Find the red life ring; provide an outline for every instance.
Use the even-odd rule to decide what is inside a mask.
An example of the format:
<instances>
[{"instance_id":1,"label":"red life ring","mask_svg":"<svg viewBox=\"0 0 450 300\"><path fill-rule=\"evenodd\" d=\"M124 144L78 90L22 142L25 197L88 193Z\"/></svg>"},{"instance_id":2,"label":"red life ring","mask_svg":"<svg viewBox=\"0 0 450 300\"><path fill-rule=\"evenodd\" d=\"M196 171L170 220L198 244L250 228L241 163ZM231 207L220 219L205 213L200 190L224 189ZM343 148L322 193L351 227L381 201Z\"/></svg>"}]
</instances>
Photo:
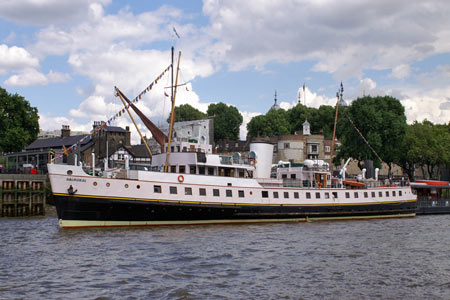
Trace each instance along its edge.
<instances>
[{"instance_id":1,"label":"red life ring","mask_svg":"<svg viewBox=\"0 0 450 300\"><path fill-rule=\"evenodd\" d=\"M184 180L184 176L183 175L179 175L178 178L178 180L181 184Z\"/></svg>"}]
</instances>

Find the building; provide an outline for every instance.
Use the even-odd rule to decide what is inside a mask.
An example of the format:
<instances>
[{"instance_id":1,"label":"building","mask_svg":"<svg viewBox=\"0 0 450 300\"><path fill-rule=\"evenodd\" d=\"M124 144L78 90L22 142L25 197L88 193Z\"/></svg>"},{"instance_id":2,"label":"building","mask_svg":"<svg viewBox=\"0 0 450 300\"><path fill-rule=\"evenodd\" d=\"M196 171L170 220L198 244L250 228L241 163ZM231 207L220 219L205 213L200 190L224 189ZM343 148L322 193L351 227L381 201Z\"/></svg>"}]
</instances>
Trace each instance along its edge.
<instances>
[{"instance_id":1,"label":"building","mask_svg":"<svg viewBox=\"0 0 450 300\"><path fill-rule=\"evenodd\" d=\"M99 130L95 135L84 134L78 135L72 135L69 125L63 125L61 131L60 136L49 138L39 138L28 146L21 152L10 153L3 155L6 159L6 166L3 167L4 172L19 173L24 170L24 166L31 166L37 169L39 173L47 173L47 165L54 157L56 163L73 163L77 160L87 164L92 164L92 153L96 153L96 165L100 164L106 156L110 156L109 153L113 154L122 147L131 147L130 142L130 132L128 127L124 129L120 127L106 126L103 130ZM102 126L101 122L94 122L93 127ZM73 151L66 150L75 145Z\"/></svg>"}]
</instances>

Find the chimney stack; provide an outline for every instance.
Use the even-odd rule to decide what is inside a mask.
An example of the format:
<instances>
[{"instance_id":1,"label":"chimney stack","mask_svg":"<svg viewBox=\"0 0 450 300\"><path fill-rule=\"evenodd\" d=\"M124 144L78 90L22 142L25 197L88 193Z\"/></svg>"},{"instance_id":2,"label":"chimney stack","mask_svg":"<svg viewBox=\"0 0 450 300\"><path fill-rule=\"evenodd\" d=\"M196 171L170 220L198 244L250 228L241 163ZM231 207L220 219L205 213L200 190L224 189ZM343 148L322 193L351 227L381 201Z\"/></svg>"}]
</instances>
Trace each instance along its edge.
<instances>
[{"instance_id":1,"label":"chimney stack","mask_svg":"<svg viewBox=\"0 0 450 300\"><path fill-rule=\"evenodd\" d=\"M70 137L70 129L69 125L62 125L61 134L61 138Z\"/></svg>"}]
</instances>

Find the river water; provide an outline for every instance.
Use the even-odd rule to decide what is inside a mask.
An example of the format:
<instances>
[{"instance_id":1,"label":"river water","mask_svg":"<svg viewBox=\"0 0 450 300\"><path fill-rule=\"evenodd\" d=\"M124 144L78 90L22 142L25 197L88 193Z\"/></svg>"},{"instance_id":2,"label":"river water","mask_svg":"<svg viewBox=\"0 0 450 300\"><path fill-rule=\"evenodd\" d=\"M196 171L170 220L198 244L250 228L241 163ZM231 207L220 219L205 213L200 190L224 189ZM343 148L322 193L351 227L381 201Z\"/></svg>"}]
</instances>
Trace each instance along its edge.
<instances>
[{"instance_id":1,"label":"river water","mask_svg":"<svg viewBox=\"0 0 450 300\"><path fill-rule=\"evenodd\" d=\"M0 299L422 299L450 299L450 215L426 216L404 219L247 225L182 226L114 229L62 230L58 228L56 216L51 211L48 216L39 218L0 219Z\"/></svg>"}]
</instances>

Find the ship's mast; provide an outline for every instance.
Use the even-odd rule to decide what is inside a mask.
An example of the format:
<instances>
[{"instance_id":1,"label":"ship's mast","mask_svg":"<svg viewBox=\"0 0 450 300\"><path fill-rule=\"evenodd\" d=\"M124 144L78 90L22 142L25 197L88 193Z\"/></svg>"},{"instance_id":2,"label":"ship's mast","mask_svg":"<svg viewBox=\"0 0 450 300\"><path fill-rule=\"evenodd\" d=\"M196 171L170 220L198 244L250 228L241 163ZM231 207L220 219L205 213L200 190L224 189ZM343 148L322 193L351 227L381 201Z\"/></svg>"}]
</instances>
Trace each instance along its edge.
<instances>
[{"instance_id":1,"label":"ship's mast","mask_svg":"<svg viewBox=\"0 0 450 300\"><path fill-rule=\"evenodd\" d=\"M170 147L172 136L173 129L173 125L175 120L174 111L175 108L176 90L178 82L179 66L180 65L181 51L179 52L177 66L177 70L176 74L175 85L173 85L173 66L174 60L173 62L174 54L174 48L172 45L172 77L171 81L172 83L171 90L172 94L171 97L172 101L172 105L170 117L169 131L168 140L168 144L166 154L166 159L164 167L164 172L168 172L168 167L170 152Z\"/></svg>"},{"instance_id":2,"label":"ship's mast","mask_svg":"<svg viewBox=\"0 0 450 300\"><path fill-rule=\"evenodd\" d=\"M333 133L332 141L331 152L330 168L332 169L332 162L334 157L335 141L336 129L337 125L338 111L339 105L343 98L343 90L344 92L342 81L340 87L340 88L336 94L337 99L335 112L336 110L335 117Z\"/></svg>"}]
</instances>

